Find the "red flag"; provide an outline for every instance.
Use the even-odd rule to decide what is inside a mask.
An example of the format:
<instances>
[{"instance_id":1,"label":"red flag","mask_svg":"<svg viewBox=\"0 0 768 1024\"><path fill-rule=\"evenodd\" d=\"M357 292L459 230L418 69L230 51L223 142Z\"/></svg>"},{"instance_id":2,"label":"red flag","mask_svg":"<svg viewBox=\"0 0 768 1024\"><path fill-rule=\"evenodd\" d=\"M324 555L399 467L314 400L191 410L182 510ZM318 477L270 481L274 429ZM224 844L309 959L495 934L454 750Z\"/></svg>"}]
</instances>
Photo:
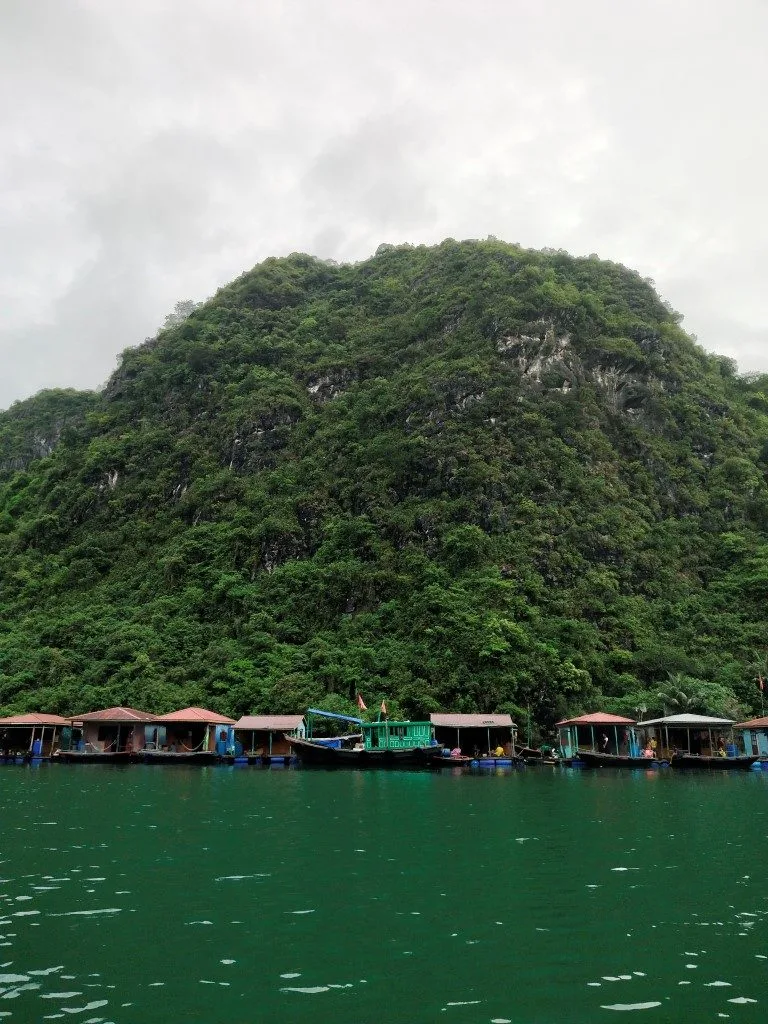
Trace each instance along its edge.
<instances>
[{"instance_id":1,"label":"red flag","mask_svg":"<svg viewBox=\"0 0 768 1024\"><path fill-rule=\"evenodd\" d=\"M380 709L382 714L386 716L388 714L386 705L384 700L382 700Z\"/></svg>"},{"instance_id":2,"label":"red flag","mask_svg":"<svg viewBox=\"0 0 768 1024\"><path fill-rule=\"evenodd\" d=\"M363 711L367 710L366 706L361 695L358 692L356 697L357 703L358 708Z\"/></svg>"}]
</instances>

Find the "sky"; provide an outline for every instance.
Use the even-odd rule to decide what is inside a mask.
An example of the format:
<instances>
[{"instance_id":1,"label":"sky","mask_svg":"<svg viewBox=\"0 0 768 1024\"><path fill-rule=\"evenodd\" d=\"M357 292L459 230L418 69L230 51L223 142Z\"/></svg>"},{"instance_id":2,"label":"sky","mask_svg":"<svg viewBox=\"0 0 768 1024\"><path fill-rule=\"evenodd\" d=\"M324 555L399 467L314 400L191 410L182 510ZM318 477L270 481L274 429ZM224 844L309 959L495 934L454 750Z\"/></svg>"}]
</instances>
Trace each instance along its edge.
<instances>
[{"instance_id":1,"label":"sky","mask_svg":"<svg viewBox=\"0 0 768 1024\"><path fill-rule=\"evenodd\" d=\"M366 259L380 243L426 243L491 235L530 247L552 247L619 261L651 278L706 349L734 357L742 371L768 370L768 141L764 110L768 87L768 0L379 0L0 0L0 409L45 387L99 388L114 369L120 352L152 335L178 300L202 300L265 257L299 251L342 261Z\"/></svg>"}]
</instances>

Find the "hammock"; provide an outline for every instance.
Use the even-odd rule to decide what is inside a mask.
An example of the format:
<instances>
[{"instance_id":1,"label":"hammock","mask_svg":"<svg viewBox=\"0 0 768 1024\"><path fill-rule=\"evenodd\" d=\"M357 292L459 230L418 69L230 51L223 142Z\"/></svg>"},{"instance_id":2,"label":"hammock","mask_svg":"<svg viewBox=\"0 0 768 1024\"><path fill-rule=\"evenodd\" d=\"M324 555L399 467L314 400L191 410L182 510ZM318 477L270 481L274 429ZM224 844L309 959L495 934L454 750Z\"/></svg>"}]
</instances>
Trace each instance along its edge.
<instances>
[{"instance_id":1,"label":"hammock","mask_svg":"<svg viewBox=\"0 0 768 1024\"><path fill-rule=\"evenodd\" d=\"M177 740L177 745L181 748L186 752L196 752L203 749L206 738L205 735L200 743L195 747L190 748L185 745L181 740Z\"/></svg>"}]
</instances>

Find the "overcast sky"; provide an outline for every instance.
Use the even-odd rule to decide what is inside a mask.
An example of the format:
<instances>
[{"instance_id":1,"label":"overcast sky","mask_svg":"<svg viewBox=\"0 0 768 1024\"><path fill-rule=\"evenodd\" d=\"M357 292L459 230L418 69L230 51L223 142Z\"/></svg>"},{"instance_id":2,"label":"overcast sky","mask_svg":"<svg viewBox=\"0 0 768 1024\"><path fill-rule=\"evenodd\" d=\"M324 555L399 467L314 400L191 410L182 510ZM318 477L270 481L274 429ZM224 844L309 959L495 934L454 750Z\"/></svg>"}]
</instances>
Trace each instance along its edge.
<instances>
[{"instance_id":1,"label":"overcast sky","mask_svg":"<svg viewBox=\"0 0 768 1024\"><path fill-rule=\"evenodd\" d=\"M766 129L768 6L766 0L130 0L0 0L0 408L47 386L96 387L106 381L120 351L152 334L178 299L202 299L266 256L301 251L345 261L366 258L380 244L494 236L534 247L549 246L620 261L651 277L706 348L736 357L742 370L768 369L768 133Z\"/></svg>"}]
</instances>

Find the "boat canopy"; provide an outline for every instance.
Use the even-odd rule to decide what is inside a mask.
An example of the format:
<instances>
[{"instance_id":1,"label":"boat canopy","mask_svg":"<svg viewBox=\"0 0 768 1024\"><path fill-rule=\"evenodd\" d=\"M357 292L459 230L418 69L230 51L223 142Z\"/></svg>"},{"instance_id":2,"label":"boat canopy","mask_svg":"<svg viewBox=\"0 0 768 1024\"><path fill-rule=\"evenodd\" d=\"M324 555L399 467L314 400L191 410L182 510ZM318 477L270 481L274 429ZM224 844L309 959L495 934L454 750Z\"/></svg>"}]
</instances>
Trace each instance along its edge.
<instances>
[{"instance_id":1,"label":"boat canopy","mask_svg":"<svg viewBox=\"0 0 768 1024\"><path fill-rule=\"evenodd\" d=\"M362 725L362 719L355 717L337 713L334 713L313 708L308 708L308 715L310 715L348 722L353 724Z\"/></svg>"},{"instance_id":2,"label":"boat canopy","mask_svg":"<svg viewBox=\"0 0 768 1024\"><path fill-rule=\"evenodd\" d=\"M672 728L698 728L705 729L713 727L729 727L734 725L734 721L730 719L694 714L677 714L644 721L637 722L637 728L663 725Z\"/></svg>"}]
</instances>

